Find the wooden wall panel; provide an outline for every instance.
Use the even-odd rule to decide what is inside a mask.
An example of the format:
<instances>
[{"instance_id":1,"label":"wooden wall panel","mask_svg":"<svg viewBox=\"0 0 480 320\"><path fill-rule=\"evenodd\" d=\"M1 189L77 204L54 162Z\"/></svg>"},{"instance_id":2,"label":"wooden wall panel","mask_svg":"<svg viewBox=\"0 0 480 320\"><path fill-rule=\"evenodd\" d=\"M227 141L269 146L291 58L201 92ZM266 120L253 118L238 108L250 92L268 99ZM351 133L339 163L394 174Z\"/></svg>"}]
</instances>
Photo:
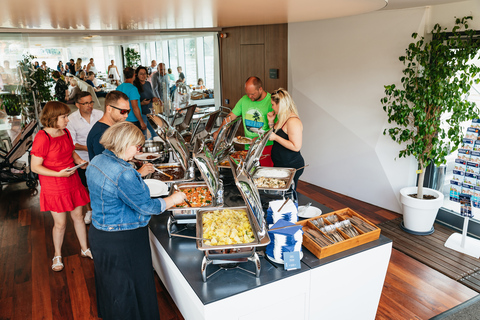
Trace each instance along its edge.
<instances>
[{"instance_id":1,"label":"wooden wall panel","mask_svg":"<svg viewBox=\"0 0 480 320\"><path fill-rule=\"evenodd\" d=\"M264 44L265 42L265 27L267 26L260 25L258 26L250 26L242 27L241 30L241 39L240 44L243 45L260 44Z\"/></svg>"},{"instance_id":2,"label":"wooden wall panel","mask_svg":"<svg viewBox=\"0 0 480 320\"><path fill-rule=\"evenodd\" d=\"M244 95L244 83L247 78L255 73L259 63L263 60L263 71L259 74L254 74L260 77L264 85L266 91L270 92L280 87L287 88L288 32L288 24L279 24L277 25L253 26L225 28L221 32L228 34L227 38L220 39L220 58L222 94L222 105L231 109L235 106L236 102ZM270 68L279 69L279 79L268 79ZM263 48L263 58L259 58L260 47ZM229 103L225 103L227 99Z\"/></svg>"},{"instance_id":3,"label":"wooden wall panel","mask_svg":"<svg viewBox=\"0 0 480 320\"><path fill-rule=\"evenodd\" d=\"M288 62L288 24L282 24L280 25L269 25L265 26L265 79L262 79L264 85L264 89L270 93L281 87L287 90L287 84L288 80L287 76ZM269 69L278 69L278 79L269 79Z\"/></svg>"},{"instance_id":4,"label":"wooden wall panel","mask_svg":"<svg viewBox=\"0 0 480 320\"><path fill-rule=\"evenodd\" d=\"M244 81L251 76L257 76L264 81L265 77L265 53L264 44L258 44L256 45L241 45L241 58L240 62L241 66L241 76Z\"/></svg>"}]
</instances>

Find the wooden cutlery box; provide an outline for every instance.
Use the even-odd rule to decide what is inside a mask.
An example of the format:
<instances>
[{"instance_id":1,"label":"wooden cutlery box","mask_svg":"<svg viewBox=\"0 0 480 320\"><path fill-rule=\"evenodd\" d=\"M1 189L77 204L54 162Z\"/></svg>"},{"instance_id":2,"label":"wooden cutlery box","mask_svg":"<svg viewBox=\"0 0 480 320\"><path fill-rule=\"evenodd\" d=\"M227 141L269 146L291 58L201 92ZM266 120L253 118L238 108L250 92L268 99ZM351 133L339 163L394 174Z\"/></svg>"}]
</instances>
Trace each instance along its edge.
<instances>
[{"instance_id":1,"label":"wooden cutlery box","mask_svg":"<svg viewBox=\"0 0 480 320\"><path fill-rule=\"evenodd\" d=\"M304 220L296 223L303 226L302 230L304 231L303 238L303 245L317 257L320 259L355 247L378 239L381 231L377 226L366 219L356 212L349 208L345 208L333 212ZM327 235L311 222L322 217L324 221L328 221L324 218L337 214L339 221L349 219L353 216L359 218L364 223L371 226L372 231L364 232L354 225L354 227L358 232L360 234L354 237L348 237L345 233L340 232L346 240L322 247L317 242L312 239L311 235L307 234L307 229L312 229L324 235Z\"/></svg>"}]
</instances>

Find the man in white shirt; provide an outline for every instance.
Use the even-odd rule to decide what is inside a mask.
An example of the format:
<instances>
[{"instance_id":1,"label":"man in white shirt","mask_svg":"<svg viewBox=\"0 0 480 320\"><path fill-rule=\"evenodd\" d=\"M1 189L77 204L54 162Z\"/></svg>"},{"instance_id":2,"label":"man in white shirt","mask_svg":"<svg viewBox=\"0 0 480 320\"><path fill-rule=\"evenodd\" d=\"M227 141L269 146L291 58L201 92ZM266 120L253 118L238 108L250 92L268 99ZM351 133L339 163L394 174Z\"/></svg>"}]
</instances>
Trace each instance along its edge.
<instances>
[{"instance_id":1,"label":"man in white shirt","mask_svg":"<svg viewBox=\"0 0 480 320\"><path fill-rule=\"evenodd\" d=\"M91 94L88 92L82 91L75 96L75 104L78 110L69 115L69 121L67 125L67 128L70 132L75 148L76 153L85 161L89 161L89 158L87 146L87 136L94 124L103 116L103 112L93 108L94 103ZM91 211L90 202L87 206L87 212L84 219L86 224L90 224L91 222L92 211ZM85 173L86 170L80 168L77 169L83 185L87 188Z\"/></svg>"}]
</instances>

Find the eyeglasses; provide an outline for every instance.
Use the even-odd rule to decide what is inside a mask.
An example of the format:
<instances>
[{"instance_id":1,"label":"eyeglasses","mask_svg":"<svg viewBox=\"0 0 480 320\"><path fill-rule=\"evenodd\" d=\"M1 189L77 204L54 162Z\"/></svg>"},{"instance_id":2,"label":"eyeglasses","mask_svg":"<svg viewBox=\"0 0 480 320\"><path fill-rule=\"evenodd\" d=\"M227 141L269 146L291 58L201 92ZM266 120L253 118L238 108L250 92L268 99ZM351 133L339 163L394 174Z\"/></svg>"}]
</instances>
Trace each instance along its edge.
<instances>
[{"instance_id":1,"label":"eyeglasses","mask_svg":"<svg viewBox=\"0 0 480 320\"><path fill-rule=\"evenodd\" d=\"M91 102L79 103L80 105L84 106L88 105L92 105L93 107L94 103L92 100Z\"/></svg>"},{"instance_id":2,"label":"eyeglasses","mask_svg":"<svg viewBox=\"0 0 480 320\"><path fill-rule=\"evenodd\" d=\"M125 115L123 114L128 114L130 111L130 109L123 109L110 105L109 106L120 111L120 114Z\"/></svg>"}]
</instances>

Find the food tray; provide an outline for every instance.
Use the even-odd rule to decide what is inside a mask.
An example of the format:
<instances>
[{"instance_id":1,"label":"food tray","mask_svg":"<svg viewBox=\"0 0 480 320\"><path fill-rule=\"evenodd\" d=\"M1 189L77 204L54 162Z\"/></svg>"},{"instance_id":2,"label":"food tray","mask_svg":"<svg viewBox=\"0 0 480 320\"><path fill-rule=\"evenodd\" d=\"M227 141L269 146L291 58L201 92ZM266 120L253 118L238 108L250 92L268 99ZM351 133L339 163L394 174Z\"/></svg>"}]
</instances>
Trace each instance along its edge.
<instances>
[{"instance_id":1,"label":"food tray","mask_svg":"<svg viewBox=\"0 0 480 320\"><path fill-rule=\"evenodd\" d=\"M266 172L270 171L274 173L275 172L282 172L283 176L277 178L274 174L270 176L269 174L270 179L271 178L276 178L283 181L286 183L285 187L281 188L272 188L260 187L256 186L258 190L284 191L288 191L293 181L293 180L296 170L291 168L271 167L257 167L253 173L252 176L253 182L256 178L261 177L265 175L259 175L259 172Z\"/></svg>"},{"instance_id":2,"label":"food tray","mask_svg":"<svg viewBox=\"0 0 480 320\"><path fill-rule=\"evenodd\" d=\"M252 214L251 210L248 210L246 206L239 207L235 207L225 208L226 209L246 211L255 239L253 242L236 244L222 245L206 245L203 240L197 240L197 249L204 251L211 251L209 255L215 256L216 254L221 255L227 254L231 258L233 253L241 254L239 253L250 255L249 250L231 250L231 252L227 252L224 250L233 249L241 249L250 248L267 245L270 241L269 237L265 235L261 236L261 231L256 218ZM207 212L218 210L224 210L224 208L212 208L203 207L197 212L196 221L196 234L198 238L203 238L203 214Z\"/></svg>"},{"instance_id":3,"label":"food tray","mask_svg":"<svg viewBox=\"0 0 480 320\"><path fill-rule=\"evenodd\" d=\"M349 208L339 210L301 221L296 223L303 226L303 245L319 259L327 257L332 255L358 246L378 239L382 230L356 212ZM306 229L313 229L321 233L321 232L311 221L321 217L324 218L333 215L335 214L342 220L349 219L350 216L356 216L374 228L374 230L365 233L356 228L360 235L345 240L325 247L322 247L310 238L306 233ZM346 234L342 234L347 238Z\"/></svg>"},{"instance_id":4,"label":"food tray","mask_svg":"<svg viewBox=\"0 0 480 320\"><path fill-rule=\"evenodd\" d=\"M189 219L194 219L198 210L203 209L208 209L214 207L219 207L222 205L217 204L217 199L216 194L212 194L212 202L210 205L201 207L180 207L182 208L173 207L169 209L174 217L174 218ZM177 183L176 185L181 192L183 188L203 187L207 187L206 181L200 182L185 182ZM175 188L171 187L169 196L175 192Z\"/></svg>"},{"instance_id":5,"label":"food tray","mask_svg":"<svg viewBox=\"0 0 480 320\"><path fill-rule=\"evenodd\" d=\"M179 171L184 171L184 173L182 177L175 177L174 175L174 179L171 179L164 175L156 171L157 172L152 173L152 174L151 178L159 180L169 184L174 183L190 181L192 181L194 177L190 177L189 171L183 169L180 163L164 163L162 164L154 164L155 167L161 170L164 168L167 169L165 173L172 175L170 171L174 168L178 168Z\"/></svg>"}]
</instances>

